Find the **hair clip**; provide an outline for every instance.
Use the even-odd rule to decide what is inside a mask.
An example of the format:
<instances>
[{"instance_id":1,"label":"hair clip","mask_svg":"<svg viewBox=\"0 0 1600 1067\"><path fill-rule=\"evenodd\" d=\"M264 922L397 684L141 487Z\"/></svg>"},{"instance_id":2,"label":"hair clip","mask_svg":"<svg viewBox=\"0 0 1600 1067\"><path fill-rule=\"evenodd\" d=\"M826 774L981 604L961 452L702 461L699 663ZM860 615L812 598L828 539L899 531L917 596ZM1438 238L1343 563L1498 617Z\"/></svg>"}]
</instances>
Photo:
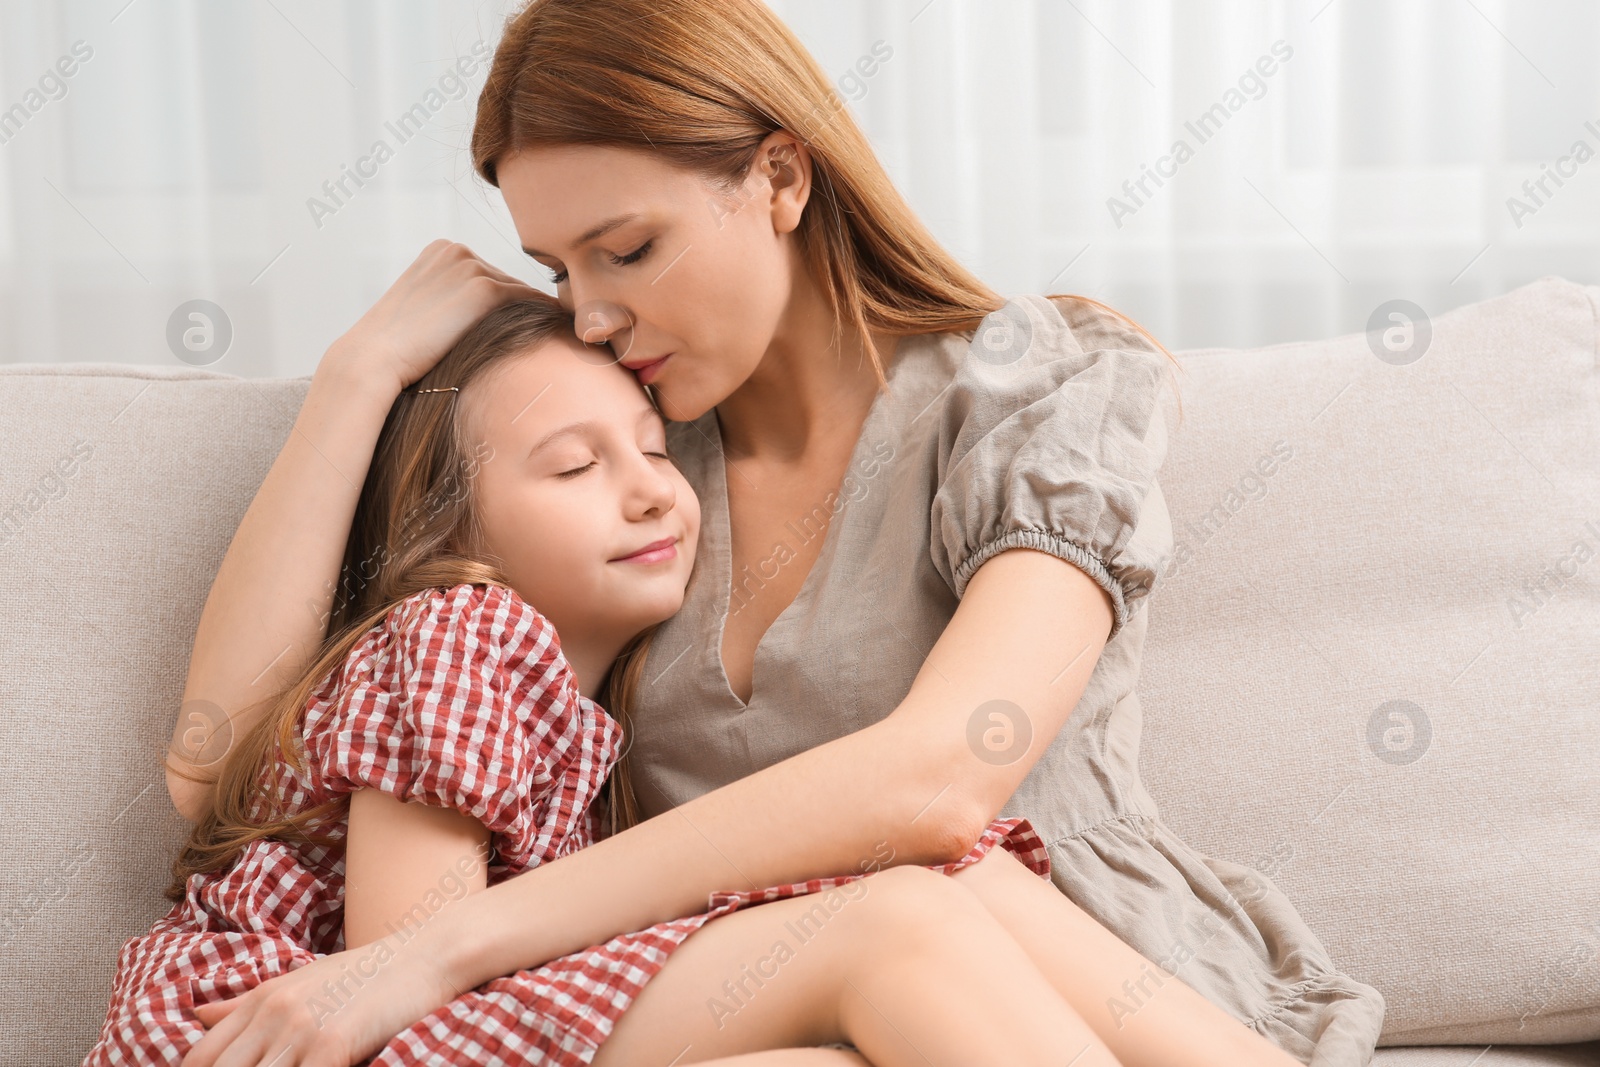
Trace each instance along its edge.
<instances>
[{"instance_id":1,"label":"hair clip","mask_svg":"<svg viewBox=\"0 0 1600 1067\"><path fill-rule=\"evenodd\" d=\"M451 391L459 391L459 387L440 387L436 388L425 388L408 390L408 392L417 393Z\"/></svg>"}]
</instances>

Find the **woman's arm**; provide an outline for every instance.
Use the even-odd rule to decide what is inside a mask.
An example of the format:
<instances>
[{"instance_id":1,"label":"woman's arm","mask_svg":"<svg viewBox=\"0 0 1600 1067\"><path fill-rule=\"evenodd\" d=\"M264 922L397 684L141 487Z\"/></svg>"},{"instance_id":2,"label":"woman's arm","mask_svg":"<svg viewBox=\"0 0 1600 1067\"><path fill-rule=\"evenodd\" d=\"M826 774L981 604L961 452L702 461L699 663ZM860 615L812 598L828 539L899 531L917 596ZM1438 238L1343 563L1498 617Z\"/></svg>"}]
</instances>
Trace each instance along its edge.
<instances>
[{"instance_id":1,"label":"woman's arm","mask_svg":"<svg viewBox=\"0 0 1600 1067\"><path fill-rule=\"evenodd\" d=\"M188 819L199 820L211 803L214 777L233 739L247 731L261 710L256 705L291 683L305 670L322 640L349 529L374 446L396 391L371 375L361 375L346 349L331 349L320 364L288 438L244 516L214 580L197 628L181 710L167 762L166 782L176 808Z\"/></svg>"},{"instance_id":2,"label":"woman's arm","mask_svg":"<svg viewBox=\"0 0 1600 1067\"><path fill-rule=\"evenodd\" d=\"M183 700L167 762L166 781L175 806L185 817L196 821L210 805L216 772L229 745L251 727L266 699L295 680L308 665L325 636L353 515L380 430L399 391L422 377L478 318L507 300L538 294L530 287L480 260L465 246L443 239L430 243L353 328L335 342L321 361L291 433L245 514L213 582L197 628Z\"/></svg>"},{"instance_id":3,"label":"woman's arm","mask_svg":"<svg viewBox=\"0 0 1600 1067\"><path fill-rule=\"evenodd\" d=\"M598 843L477 892L437 914L417 936L395 936L315 960L238 997L195 1009L208 1034L184 1058L184 1067L213 1067L225 1053L240 1065L353 1064L381 1049L390 1038L471 987L651 925L704 910L710 893L723 889L754 888L880 866L885 842L895 863L932 864L964 856L1059 731L1084 691L1114 618L1109 596L1080 569L1040 550L1018 548L1002 551L980 566L903 702L885 720L730 783ZM997 698L1014 702L1026 716L1034 739L1013 763L998 765L980 758L968 743L968 723L979 706ZM375 976L329 1021L308 1007L323 984L351 969Z\"/></svg>"},{"instance_id":4,"label":"woman's arm","mask_svg":"<svg viewBox=\"0 0 1600 1067\"><path fill-rule=\"evenodd\" d=\"M704 910L711 891L748 889L861 870L887 841L896 863L939 864L965 855L1057 734L1080 698L1111 629L1112 610L1109 596L1079 568L1038 550L1019 548L1001 552L976 570L959 605L901 704L884 720L723 786L603 841L501 883L463 902L429 930L430 947L449 984L462 989L653 924ZM1033 740L1014 762L995 765L969 747L968 725L980 705L999 699L1012 702L1025 718Z\"/></svg>"}]
</instances>

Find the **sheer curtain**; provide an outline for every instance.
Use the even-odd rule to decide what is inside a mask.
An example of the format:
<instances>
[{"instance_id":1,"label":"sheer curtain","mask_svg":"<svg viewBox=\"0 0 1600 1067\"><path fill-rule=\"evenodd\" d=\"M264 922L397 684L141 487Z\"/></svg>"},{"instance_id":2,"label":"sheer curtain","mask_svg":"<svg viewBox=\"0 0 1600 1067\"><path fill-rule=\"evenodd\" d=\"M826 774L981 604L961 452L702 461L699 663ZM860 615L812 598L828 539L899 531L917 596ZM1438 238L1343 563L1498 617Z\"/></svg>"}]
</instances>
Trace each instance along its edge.
<instances>
[{"instance_id":1,"label":"sheer curtain","mask_svg":"<svg viewBox=\"0 0 1600 1067\"><path fill-rule=\"evenodd\" d=\"M1600 6L1581 0L771 0L837 84L901 190L942 241L1000 292L1085 292L1126 310L1173 347L1259 344L1360 330L1379 303L1405 297L1434 314L1552 273L1599 282ZM466 148L477 88L510 2L453 0L0 0L0 359L12 362L115 361L178 364L170 326L190 300L217 305L233 336L213 369L251 376L303 375L430 239L448 235L543 288L543 272L522 256L499 195L472 176Z\"/></svg>"}]
</instances>

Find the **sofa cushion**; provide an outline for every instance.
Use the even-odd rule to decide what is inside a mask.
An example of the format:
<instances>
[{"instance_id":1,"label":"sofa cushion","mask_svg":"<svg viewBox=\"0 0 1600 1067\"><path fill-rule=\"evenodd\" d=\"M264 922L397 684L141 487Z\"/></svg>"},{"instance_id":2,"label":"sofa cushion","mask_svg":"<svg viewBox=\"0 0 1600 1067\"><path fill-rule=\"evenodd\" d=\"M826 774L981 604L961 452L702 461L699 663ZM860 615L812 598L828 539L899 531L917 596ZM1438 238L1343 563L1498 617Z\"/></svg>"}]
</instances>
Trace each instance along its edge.
<instances>
[{"instance_id":1,"label":"sofa cushion","mask_svg":"<svg viewBox=\"0 0 1600 1067\"><path fill-rule=\"evenodd\" d=\"M1596 317L1600 289L1548 277L1499 297L1433 317L1426 349L1407 361L1367 334L1256 349L1181 352L1183 409L1162 474L1174 528L1175 554L1153 591L1143 675L1143 777L1169 825L1207 855L1252 866L1289 895L1343 972L1379 988L1388 1003L1381 1045L1566 1042L1600 1038L1600 517L1600 403Z\"/></svg>"},{"instance_id":2,"label":"sofa cushion","mask_svg":"<svg viewBox=\"0 0 1600 1067\"><path fill-rule=\"evenodd\" d=\"M1488 1048L1469 1046L1387 1047L1376 1050L1370 1067L1593 1067L1600 1062L1600 1042L1544 1046L1492 1046Z\"/></svg>"}]
</instances>

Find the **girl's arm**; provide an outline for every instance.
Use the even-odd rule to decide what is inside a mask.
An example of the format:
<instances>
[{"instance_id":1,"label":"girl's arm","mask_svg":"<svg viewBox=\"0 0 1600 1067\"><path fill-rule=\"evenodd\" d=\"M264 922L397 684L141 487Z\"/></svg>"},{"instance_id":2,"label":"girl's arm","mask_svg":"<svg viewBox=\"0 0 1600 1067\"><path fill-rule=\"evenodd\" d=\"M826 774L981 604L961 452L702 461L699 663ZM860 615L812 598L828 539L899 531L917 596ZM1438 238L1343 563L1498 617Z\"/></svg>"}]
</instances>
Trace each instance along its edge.
<instances>
[{"instance_id":1,"label":"girl's arm","mask_svg":"<svg viewBox=\"0 0 1600 1067\"><path fill-rule=\"evenodd\" d=\"M346 949L372 943L400 929L415 933L448 906L486 887L490 833L481 821L459 811L403 800L379 789L363 788L350 794L348 834L346 841L344 900L344 933Z\"/></svg>"},{"instance_id":2,"label":"girl's arm","mask_svg":"<svg viewBox=\"0 0 1600 1067\"><path fill-rule=\"evenodd\" d=\"M430 243L362 319L331 346L313 376L306 399L285 444L245 514L213 582L197 628L181 707L167 761L166 781L176 808L195 821L210 807L216 771L230 743L249 729L267 698L293 682L308 665L324 637L353 516L379 433L399 390L418 380L478 318L501 303L536 291L485 263L463 246L443 239Z\"/></svg>"}]
</instances>

